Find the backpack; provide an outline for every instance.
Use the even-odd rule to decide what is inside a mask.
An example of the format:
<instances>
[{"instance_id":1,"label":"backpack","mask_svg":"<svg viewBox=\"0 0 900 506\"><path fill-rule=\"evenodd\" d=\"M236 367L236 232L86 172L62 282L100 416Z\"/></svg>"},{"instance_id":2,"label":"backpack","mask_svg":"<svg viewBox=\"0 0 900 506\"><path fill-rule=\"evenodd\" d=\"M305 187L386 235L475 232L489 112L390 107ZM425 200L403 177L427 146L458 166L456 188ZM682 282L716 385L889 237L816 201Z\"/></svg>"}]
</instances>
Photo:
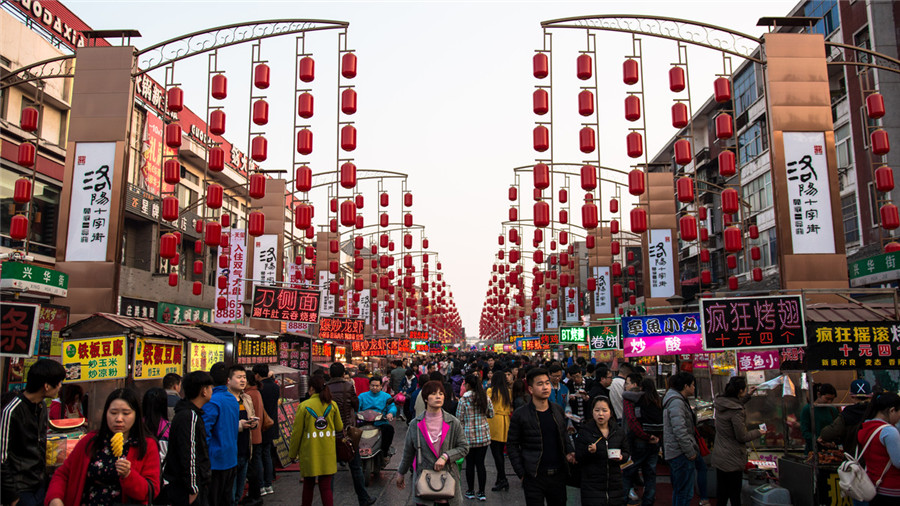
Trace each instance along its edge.
<instances>
[{"instance_id":1,"label":"backpack","mask_svg":"<svg viewBox=\"0 0 900 506\"><path fill-rule=\"evenodd\" d=\"M464 381L464 377L461 375L450 377L453 394L457 397L460 395L461 387Z\"/></svg>"},{"instance_id":2,"label":"backpack","mask_svg":"<svg viewBox=\"0 0 900 506\"><path fill-rule=\"evenodd\" d=\"M845 453L847 460L838 467L839 485L845 496L858 501L869 501L875 497L877 486L879 486L891 464L890 459L888 462L878 481L873 484L860 460L864 456L865 452L869 445L882 429L888 426L888 424L884 424L873 431L861 451L857 448L856 454L853 457Z\"/></svg>"}]
</instances>

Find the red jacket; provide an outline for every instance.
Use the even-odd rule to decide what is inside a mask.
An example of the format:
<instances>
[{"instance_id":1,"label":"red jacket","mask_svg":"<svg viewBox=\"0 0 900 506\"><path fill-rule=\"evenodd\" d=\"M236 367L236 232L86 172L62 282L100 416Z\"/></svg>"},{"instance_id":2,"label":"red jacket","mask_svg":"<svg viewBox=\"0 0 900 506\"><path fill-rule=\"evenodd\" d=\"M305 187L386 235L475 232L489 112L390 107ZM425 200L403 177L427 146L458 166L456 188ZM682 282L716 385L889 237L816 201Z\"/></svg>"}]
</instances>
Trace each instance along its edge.
<instances>
[{"instance_id":1,"label":"red jacket","mask_svg":"<svg viewBox=\"0 0 900 506\"><path fill-rule=\"evenodd\" d=\"M89 462L88 443L97 435L96 431L87 434L82 438L60 468L54 473L47 491L44 504L48 506L53 499L61 499L66 506L80 506ZM152 484L155 495L159 492L160 464L158 446L153 438L148 437L146 453L142 460L137 459L137 448L131 447L126 457L131 463L131 472L125 477L120 479L123 492L128 499L122 502L135 502L146 504L148 493L148 480Z\"/></svg>"},{"instance_id":2,"label":"red jacket","mask_svg":"<svg viewBox=\"0 0 900 506\"><path fill-rule=\"evenodd\" d=\"M892 465L887 449L880 440L881 435L887 430L894 429L883 420L867 420L862 425L857 436L860 450L864 446L872 433L880 426L887 425L878 436L874 438L862 456L864 460L867 474L874 485L876 483L885 472L883 480L877 488L877 494L893 497L900 497L900 469Z\"/></svg>"},{"instance_id":3,"label":"red jacket","mask_svg":"<svg viewBox=\"0 0 900 506\"><path fill-rule=\"evenodd\" d=\"M357 396L361 394L370 390L369 383L369 378L365 376L357 375L352 378L354 383Z\"/></svg>"}]
</instances>

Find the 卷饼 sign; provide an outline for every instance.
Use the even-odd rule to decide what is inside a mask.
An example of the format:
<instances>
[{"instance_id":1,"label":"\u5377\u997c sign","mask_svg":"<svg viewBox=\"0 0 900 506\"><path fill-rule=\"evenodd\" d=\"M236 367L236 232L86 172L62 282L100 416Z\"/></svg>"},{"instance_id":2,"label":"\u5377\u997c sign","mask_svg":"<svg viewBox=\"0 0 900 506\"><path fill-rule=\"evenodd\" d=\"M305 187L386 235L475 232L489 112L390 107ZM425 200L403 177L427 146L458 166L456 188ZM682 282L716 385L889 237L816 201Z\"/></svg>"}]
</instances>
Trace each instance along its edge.
<instances>
[{"instance_id":1,"label":"\u5377\u997c sign","mask_svg":"<svg viewBox=\"0 0 900 506\"><path fill-rule=\"evenodd\" d=\"M616 323L615 325L606 325L589 328L589 345L591 351L610 350L614 350L621 349L619 331L619 327Z\"/></svg>"},{"instance_id":2,"label":"\u5377\u997c sign","mask_svg":"<svg viewBox=\"0 0 900 506\"><path fill-rule=\"evenodd\" d=\"M823 132L783 132L783 138L787 187L790 206L792 244L794 254L811 254L822 253L833 254L835 250L831 203L831 194L825 150L825 137Z\"/></svg>"},{"instance_id":3,"label":"\u5377\u997c sign","mask_svg":"<svg viewBox=\"0 0 900 506\"><path fill-rule=\"evenodd\" d=\"M319 321L318 337L321 339L336 340L348 340L355 341L364 339L364 320L357 319L321 317Z\"/></svg>"},{"instance_id":4,"label":"\u5377\u997c sign","mask_svg":"<svg viewBox=\"0 0 900 506\"><path fill-rule=\"evenodd\" d=\"M41 309L40 304L14 303L3 301L0 305L0 356L19 357L30 357L34 349L36 337L38 333L38 321Z\"/></svg>"},{"instance_id":5,"label":"\u5377\u997c sign","mask_svg":"<svg viewBox=\"0 0 900 506\"><path fill-rule=\"evenodd\" d=\"M807 365L810 370L821 369L896 369L900 364L900 321L884 321L880 322L817 322L807 324L808 342L806 354Z\"/></svg>"},{"instance_id":6,"label":"\u5377\u997c sign","mask_svg":"<svg viewBox=\"0 0 900 506\"><path fill-rule=\"evenodd\" d=\"M755 348L773 348L805 346L805 340L802 301L800 295L785 295L766 297L742 297L711 299L701 299L701 314L705 350L716 351Z\"/></svg>"},{"instance_id":7,"label":"\u5377\u997c sign","mask_svg":"<svg viewBox=\"0 0 900 506\"><path fill-rule=\"evenodd\" d=\"M75 152L66 249L66 261L106 261L114 178L116 142L78 142L75 147Z\"/></svg>"},{"instance_id":8,"label":"\u5377\u997c sign","mask_svg":"<svg viewBox=\"0 0 900 506\"><path fill-rule=\"evenodd\" d=\"M127 340L125 336L115 336L74 340L63 341L62 363L66 371L66 382L78 382L125 378L127 374Z\"/></svg>"},{"instance_id":9,"label":"\u5377\u997c sign","mask_svg":"<svg viewBox=\"0 0 900 506\"><path fill-rule=\"evenodd\" d=\"M628 317L622 318L622 328L624 340L624 357L637 357L663 355L692 354L703 352L702 340L700 326L700 315L696 313L678 313L661 315Z\"/></svg>"},{"instance_id":10,"label":"\u5377\u997c sign","mask_svg":"<svg viewBox=\"0 0 900 506\"><path fill-rule=\"evenodd\" d=\"M151 340L136 338L135 342L133 376L134 380L147 379L159 379L170 373L182 375L183 369L182 351L183 347L182 343L173 341Z\"/></svg>"},{"instance_id":11,"label":"\u5377\u997c sign","mask_svg":"<svg viewBox=\"0 0 900 506\"><path fill-rule=\"evenodd\" d=\"M306 290L276 287L268 287L254 286L252 313L253 318L315 323L319 320L319 292L312 290Z\"/></svg>"}]
</instances>

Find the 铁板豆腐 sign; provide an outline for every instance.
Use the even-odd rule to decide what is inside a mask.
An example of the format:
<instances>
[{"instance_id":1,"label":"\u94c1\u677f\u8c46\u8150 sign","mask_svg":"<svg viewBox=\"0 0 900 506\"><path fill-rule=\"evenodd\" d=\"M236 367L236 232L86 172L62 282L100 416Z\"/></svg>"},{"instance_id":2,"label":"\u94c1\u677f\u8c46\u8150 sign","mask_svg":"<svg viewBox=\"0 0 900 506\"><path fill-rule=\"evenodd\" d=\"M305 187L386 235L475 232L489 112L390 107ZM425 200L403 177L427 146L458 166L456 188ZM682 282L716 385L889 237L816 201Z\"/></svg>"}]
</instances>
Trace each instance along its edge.
<instances>
[{"instance_id":1,"label":"\u94c1\u677f\u8c46\u8150 sign","mask_svg":"<svg viewBox=\"0 0 900 506\"><path fill-rule=\"evenodd\" d=\"M125 378L127 374L127 338L123 336L113 336L63 341L62 363L66 371L66 382L78 382Z\"/></svg>"},{"instance_id":2,"label":"\u94c1\u677f\u8c46\u8150 sign","mask_svg":"<svg viewBox=\"0 0 900 506\"><path fill-rule=\"evenodd\" d=\"M183 375L182 343L173 341L147 340L136 337L135 342L133 376L134 380L145 379L162 379L166 374L173 373Z\"/></svg>"}]
</instances>

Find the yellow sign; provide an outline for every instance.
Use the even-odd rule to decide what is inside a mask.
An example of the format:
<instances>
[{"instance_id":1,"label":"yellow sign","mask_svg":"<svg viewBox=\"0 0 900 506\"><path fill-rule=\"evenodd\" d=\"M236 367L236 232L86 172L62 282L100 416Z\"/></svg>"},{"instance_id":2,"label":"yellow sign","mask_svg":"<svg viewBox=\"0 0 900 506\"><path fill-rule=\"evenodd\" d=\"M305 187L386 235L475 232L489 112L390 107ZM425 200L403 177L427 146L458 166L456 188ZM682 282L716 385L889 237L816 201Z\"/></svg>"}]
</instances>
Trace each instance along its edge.
<instances>
[{"instance_id":1,"label":"yellow sign","mask_svg":"<svg viewBox=\"0 0 900 506\"><path fill-rule=\"evenodd\" d=\"M173 373L183 375L183 347L182 342L166 340L147 340L140 338L135 338L133 377L135 380L150 379L162 379L166 374Z\"/></svg>"},{"instance_id":2,"label":"yellow sign","mask_svg":"<svg viewBox=\"0 0 900 506\"><path fill-rule=\"evenodd\" d=\"M209 371L212 365L218 362L223 362L225 355L225 348L224 344L201 343L188 342L188 363L190 372L197 371Z\"/></svg>"},{"instance_id":3,"label":"yellow sign","mask_svg":"<svg viewBox=\"0 0 900 506\"><path fill-rule=\"evenodd\" d=\"M115 336L75 340L67 340L63 342L62 362L66 370L66 382L78 382L125 378L127 374L127 340L125 336Z\"/></svg>"},{"instance_id":4,"label":"yellow sign","mask_svg":"<svg viewBox=\"0 0 900 506\"><path fill-rule=\"evenodd\" d=\"M504 343L495 343L493 346L495 352L503 352Z\"/></svg>"}]
</instances>

